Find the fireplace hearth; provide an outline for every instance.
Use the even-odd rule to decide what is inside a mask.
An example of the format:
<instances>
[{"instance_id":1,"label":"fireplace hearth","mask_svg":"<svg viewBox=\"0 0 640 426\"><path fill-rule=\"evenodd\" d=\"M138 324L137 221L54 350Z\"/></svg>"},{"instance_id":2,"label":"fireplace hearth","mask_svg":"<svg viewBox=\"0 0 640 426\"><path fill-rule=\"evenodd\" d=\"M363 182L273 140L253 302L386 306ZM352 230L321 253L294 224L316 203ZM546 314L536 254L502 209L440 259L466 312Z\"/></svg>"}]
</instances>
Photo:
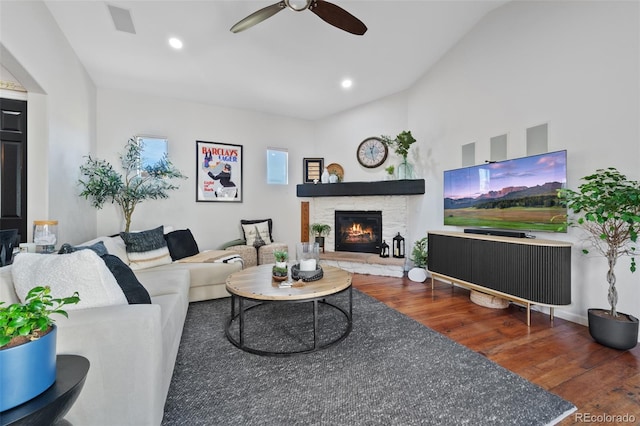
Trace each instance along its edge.
<instances>
[{"instance_id":1,"label":"fireplace hearth","mask_svg":"<svg viewBox=\"0 0 640 426\"><path fill-rule=\"evenodd\" d=\"M335 210L335 250L339 251L369 253L379 253L382 240L382 211L353 211Z\"/></svg>"}]
</instances>

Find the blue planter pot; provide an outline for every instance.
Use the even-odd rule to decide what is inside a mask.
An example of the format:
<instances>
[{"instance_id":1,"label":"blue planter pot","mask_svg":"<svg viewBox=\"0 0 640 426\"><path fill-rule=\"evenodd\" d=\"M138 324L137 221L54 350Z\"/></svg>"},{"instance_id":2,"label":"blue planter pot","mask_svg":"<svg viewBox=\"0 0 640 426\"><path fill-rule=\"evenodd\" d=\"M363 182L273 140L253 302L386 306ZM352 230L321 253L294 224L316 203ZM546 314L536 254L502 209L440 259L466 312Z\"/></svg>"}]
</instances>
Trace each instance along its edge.
<instances>
[{"instance_id":1,"label":"blue planter pot","mask_svg":"<svg viewBox=\"0 0 640 426\"><path fill-rule=\"evenodd\" d=\"M56 381L56 341L57 329L55 325L52 331L39 339L25 344L0 351L0 411L8 410L34 398L46 390Z\"/></svg>"}]
</instances>

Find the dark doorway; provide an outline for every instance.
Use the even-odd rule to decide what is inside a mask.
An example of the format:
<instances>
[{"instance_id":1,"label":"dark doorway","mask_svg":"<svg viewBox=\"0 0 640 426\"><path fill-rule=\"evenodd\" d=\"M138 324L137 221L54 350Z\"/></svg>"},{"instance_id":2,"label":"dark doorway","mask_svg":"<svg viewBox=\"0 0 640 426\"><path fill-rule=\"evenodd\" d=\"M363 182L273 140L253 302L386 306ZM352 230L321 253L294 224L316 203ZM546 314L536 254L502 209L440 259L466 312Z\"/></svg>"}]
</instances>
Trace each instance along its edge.
<instances>
[{"instance_id":1,"label":"dark doorway","mask_svg":"<svg viewBox=\"0 0 640 426\"><path fill-rule=\"evenodd\" d=\"M0 98L0 223L0 229L17 229L20 236L20 242L26 242L27 232L27 151L27 101Z\"/></svg>"}]
</instances>

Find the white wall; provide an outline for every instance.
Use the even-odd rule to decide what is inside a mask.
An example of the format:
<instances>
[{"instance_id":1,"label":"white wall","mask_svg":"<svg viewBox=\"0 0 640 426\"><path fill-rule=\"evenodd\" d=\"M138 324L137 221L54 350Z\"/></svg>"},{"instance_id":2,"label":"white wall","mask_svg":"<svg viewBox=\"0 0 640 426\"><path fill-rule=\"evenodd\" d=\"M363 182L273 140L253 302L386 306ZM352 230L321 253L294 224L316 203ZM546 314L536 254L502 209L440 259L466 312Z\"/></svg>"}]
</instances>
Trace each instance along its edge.
<instances>
[{"instance_id":1,"label":"white wall","mask_svg":"<svg viewBox=\"0 0 640 426\"><path fill-rule=\"evenodd\" d=\"M2 2L0 6L0 40L3 46L13 57L9 66L0 58L4 66L29 90L28 100L28 202L27 218L29 225L33 220L54 219L60 220L59 235L61 240L77 241L95 233L96 219L94 211L78 199L76 185L79 153L89 152L95 145L95 87L43 3L22 1L24 2ZM34 84L24 83L32 80L36 80Z\"/></svg>"},{"instance_id":2,"label":"white wall","mask_svg":"<svg viewBox=\"0 0 640 426\"><path fill-rule=\"evenodd\" d=\"M98 143L97 156L107 160L119 168L118 154L123 152L127 139L139 133L168 137L169 158L189 179L180 183L180 190L170 192L168 200L150 200L138 205L132 217L131 230L147 229L161 224L170 225L177 229L191 228L201 249L214 248L225 242L240 237L240 219L272 218L274 222L274 237L280 242L287 242L293 251L295 241L300 241L300 204L296 194L295 184L301 183L302 159L309 151L305 146L311 142L313 128L309 122L278 116L218 107L115 90L99 89L98 94ZM196 140L243 145L243 203L196 202ZM266 185L266 151L267 147L287 148L289 153L289 185ZM98 213L98 235L117 233L124 229L122 216L115 206L107 205Z\"/></svg>"},{"instance_id":3,"label":"white wall","mask_svg":"<svg viewBox=\"0 0 640 426\"><path fill-rule=\"evenodd\" d=\"M421 169L425 171L427 196L422 199L421 216L429 229L443 229L442 174L444 170L461 167L461 145L476 141L476 164L489 158L489 137L508 133L508 156L512 158L526 155L525 128L542 123L549 123L549 151L568 149L568 186L575 189L580 183L580 178L600 168L614 166L634 180L640 178L639 83L639 11L637 2L586 2L513 2L492 12L409 91L408 123L425 154L420 160ZM562 309L559 316L585 323L587 307L607 307L606 264L605 259L585 257L579 250L580 231L572 228L567 235L539 233L538 237L570 241L574 243L572 275L572 305ZM628 259L622 259L617 269L620 311L640 316L640 274L630 274Z\"/></svg>"}]
</instances>

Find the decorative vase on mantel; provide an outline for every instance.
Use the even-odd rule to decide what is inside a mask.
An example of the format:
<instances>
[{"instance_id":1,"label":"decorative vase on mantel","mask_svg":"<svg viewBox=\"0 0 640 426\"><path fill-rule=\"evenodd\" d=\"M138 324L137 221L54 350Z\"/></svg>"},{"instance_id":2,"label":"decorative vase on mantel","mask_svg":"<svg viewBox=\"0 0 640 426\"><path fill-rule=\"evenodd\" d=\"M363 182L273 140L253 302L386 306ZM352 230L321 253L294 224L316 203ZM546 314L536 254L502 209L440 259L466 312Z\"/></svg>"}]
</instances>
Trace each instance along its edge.
<instances>
[{"instance_id":1,"label":"decorative vase on mantel","mask_svg":"<svg viewBox=\"0 0 640 426\"><path fill-rule=\"evenodd\" d=\"M403 161L397 166L398 179L400 180L413 179L415 178L413 165L407 161L406 157L403 157Z\"/></svg>"},{"instance_id":2,"label":"decorative vase on mantel","mask_svg":"<svg viewBox=\"0 0 640 426\"><path fill-rule=\"evenodd\" d=\"M321 176L321 183L329 183L329 176L330 176L327 168L325 167Z\"/></svg>"}]
</instances>

